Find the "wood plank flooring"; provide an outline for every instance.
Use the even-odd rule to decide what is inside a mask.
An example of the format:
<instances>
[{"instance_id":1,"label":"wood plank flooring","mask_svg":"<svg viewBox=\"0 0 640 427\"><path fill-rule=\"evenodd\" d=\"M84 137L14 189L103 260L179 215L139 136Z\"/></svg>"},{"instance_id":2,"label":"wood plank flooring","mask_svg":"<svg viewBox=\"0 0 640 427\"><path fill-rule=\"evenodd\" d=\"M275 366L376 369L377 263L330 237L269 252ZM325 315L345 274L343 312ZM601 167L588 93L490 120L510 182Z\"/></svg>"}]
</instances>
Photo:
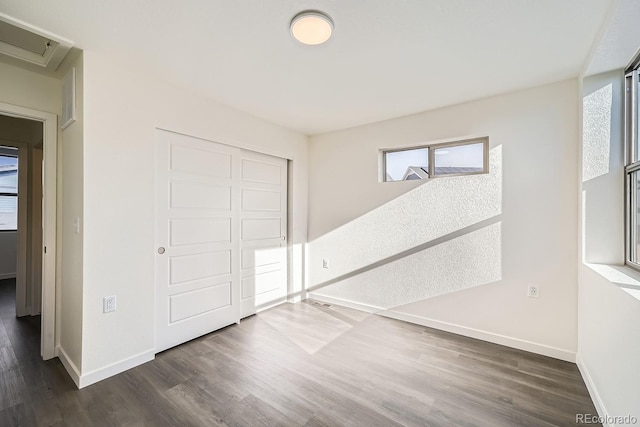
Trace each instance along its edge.
<instances>
[{"instance_id":1,"label":"wood plank flooring","mask_svg":"<svg viewBox=\"0 0 640 427\"><path fill-rule=\"evenodd\" d=\"M353 310L311 302L282 305L241 322L162 353L153 361L78 391L57 358L43 363L39 356L39 318L15 319L13 281L0 281L0 426L373 426L575 426L575 413L597 414L575 365L549 358Z\"/></svg>"}]
</instances>

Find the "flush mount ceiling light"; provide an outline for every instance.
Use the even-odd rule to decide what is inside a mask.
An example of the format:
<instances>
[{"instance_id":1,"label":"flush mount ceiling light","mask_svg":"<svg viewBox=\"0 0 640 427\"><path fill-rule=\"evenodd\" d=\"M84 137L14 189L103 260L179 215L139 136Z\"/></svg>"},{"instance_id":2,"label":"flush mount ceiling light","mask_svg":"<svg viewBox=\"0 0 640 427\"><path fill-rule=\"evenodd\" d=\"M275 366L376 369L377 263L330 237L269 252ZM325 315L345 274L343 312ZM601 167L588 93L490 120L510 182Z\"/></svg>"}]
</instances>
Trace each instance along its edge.
<instances>
[{"instance_id":1,"label":"flush mount ceiling light","mask_svg":"<svg viewBox=\"0 0 640 427\"><path fill-rule=\"evenodd\" d=\"M318 45L324 43L331 37L334 27L333 22L329 16L322 12L313 10L306 10L294 16L290 24L290 31L292 36L301 43L308 45Z\"/></svg>"}]
</instances>

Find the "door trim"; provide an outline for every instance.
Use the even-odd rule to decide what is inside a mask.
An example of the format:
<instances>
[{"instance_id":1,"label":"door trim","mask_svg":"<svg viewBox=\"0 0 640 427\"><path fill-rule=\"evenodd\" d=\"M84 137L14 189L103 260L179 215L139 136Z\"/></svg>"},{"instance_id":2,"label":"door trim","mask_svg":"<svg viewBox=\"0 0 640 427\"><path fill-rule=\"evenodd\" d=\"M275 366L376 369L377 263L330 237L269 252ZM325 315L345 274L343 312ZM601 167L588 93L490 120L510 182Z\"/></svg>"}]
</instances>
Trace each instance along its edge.
<instances>
[{"instance_id":1,"label":"door trim","mask_svg":"<svg viewBox=\"0 0 640 427\"><path fill-rule=\"evenodd\" d=\"M43 252L45 247L47 253L43 253L42 268L42 299L41 322L41 357L45 360L55 357L56 283L56 227L57 185L57 118L56 114L4 103L0 103L0 114L13 117L39 121L43 123L43 162L44 166L43 177Z\"/></svg>"}]
</instances>

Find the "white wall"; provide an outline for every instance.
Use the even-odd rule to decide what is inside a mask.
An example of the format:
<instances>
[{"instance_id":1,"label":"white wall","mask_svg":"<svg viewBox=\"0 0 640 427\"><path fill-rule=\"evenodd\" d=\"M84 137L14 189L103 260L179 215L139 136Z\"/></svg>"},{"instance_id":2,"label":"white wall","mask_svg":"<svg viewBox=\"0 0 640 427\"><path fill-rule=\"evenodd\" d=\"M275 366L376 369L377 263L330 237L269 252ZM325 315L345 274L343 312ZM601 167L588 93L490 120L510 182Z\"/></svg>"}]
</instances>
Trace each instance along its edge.
<instances>
[{"instance_id":1,"label":"white wall","mask_svg":"<svg viewBox=\"0 0 640 427\"><path fill-rule=\"evenodd\" d=\"M20 68L2 63L0 61L0 102L21 106L38 110L59 114L61 106L61 95L60 91L61 85L60 81L54 77L50 77L24 70Z\"/></svg>"},{"instance_id":2,"label":"white wall","mask_svg":"<svg viewBox=\"0 0 640 427\"><path fill-rule=\"evenodd\" d=\"M76 207L82 205L82 191L77 189L82 187L82 161L81 140L77 138L78 127L71 126L64 134L58 130L58 159L57 208L58 212L57 220L56 301L56 344L66 350L72 363L79 367L81 360L81 348L82 278L82 250L81 241L77 237L75 246L70 246L70 239L62 236L63 218L82 214ZM0 63L0 102L16 105L60 115L61 105L61 75L47 76L29 71L10 65ZM76 135L75 139L69 136L70 131ZM79 251L77 242L81 242ZM63 72L66 65L59 71ZM63 278L63 271L67 271Z\"/></svg>"},{"instance_id":3,"label":"white wall","mask_svg":"<svg viewBox=\"0 0 640 427\"><path fill-rule=\"evenodd\" d=\"M57 309L58 346L78 376L82 365L83 268L83 249L82 230L84 221L83 214L83 135L84 125L83 60L81 52L74 52L74 56L66 59L59 71L61 78L74 66L76 70L76 121L61 131L62 137L58 147L58 185L60 202L58 206L58 251L60 262L58 268L60 285L57 297L58 311ZM77 219L80 224L80 232L76 234L74 224Z\"/></svg>"},{"instance_id":4,"label":"white wall","mask_svg":"<svg viewBox=\"0 0 640 427\"><path fill-rule=\"evenodd\" d=\"M576 232L577 200L578 80L568 81L310 138L309 277L314 296L349 303L398 318L445 329L573 361L577 344ZM489 136L491 148L491 171L489 175L435 179L425 182L378 183L379 150L472 136ZM537 284L541 291L539 299L527 298L527 284ZM329 259L330 269L322 269L322 259Z\"/></svg>"},{"instance_id":5,"label":"white wall","mask_svg":"<svg viewBox=\"0 0 640 427\"><path fill-rule=\"evenodd\" d=\"M624 74L622 69L583 78L583 139L582 143L580 239L583 257L579 265L579 310L578 363L601 415L631 415L640 419L640 370L637 366L640 359L640 288L636 273L627 268L608 265L624 265ZM635 283L636 292L620 286L621 281L625 283Z\"/></svg>"},{"instance_id":6,"label":"white wall","mask_svg":"<svg viewBox=\"0 0 640 427\"><path fill-rule=\"evenodd\" d=\"M292 193L293 211L290 216L293 234L290 238L298 252L293 278L299 287L302 279L301 248L306 239L307 141L305 136L271 124L170 86L157 79L153 71L145 72L127 59L84 50L84 199L83 203L84 221L82 372L85 384L145 360L154 353L154 263L156 251L154 240L154 128L159 127L238 147L258 150L293 159ZM102 298L109 295L117 295L118 307L117 312L102 314Z\"/></svg>"},{"instance_id":7,"label":"white wall","mask_svg":"<svg viewBox=\"0 0 640 427\"><path fill-rule=\"evenodd\" d=\"M624 106L623 102L624 86L623 70L618 70L583 79L582 112L582 132L580 180L581 184L581 218L583 222L582 255L587 262L597 263L624 264L624 258Z\"/></svg>"}]
</instances>

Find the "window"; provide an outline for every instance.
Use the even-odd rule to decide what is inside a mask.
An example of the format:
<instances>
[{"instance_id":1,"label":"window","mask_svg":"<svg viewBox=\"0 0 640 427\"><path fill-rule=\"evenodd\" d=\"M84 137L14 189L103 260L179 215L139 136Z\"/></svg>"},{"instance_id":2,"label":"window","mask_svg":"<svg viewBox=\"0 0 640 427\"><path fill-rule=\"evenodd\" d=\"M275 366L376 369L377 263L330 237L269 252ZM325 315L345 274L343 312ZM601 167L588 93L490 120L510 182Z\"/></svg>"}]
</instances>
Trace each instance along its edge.
<instances>
[{"instance_id":1,"label":"window","mask_svg":"<svg viewBox=\"0 0 640 427\"><path fill-rule=\"evenodd\" d=\"M17 230L17 217L18 165L17 150L12 148L0 147L0 231L13 230Z\"/></svg>"},{"instance_id":2,"label":"window","mask_svg":"<svg viewBox=\"0 0 640 427\"><path fill-rule=\"evenodd\" d=\"M638 113L640 109L638 92L640 66L637 59L634 65L627 72L625 76L625 90L626 94L625 105L625 173L626 208L626 263L636 268L640 268L640 213L638 201L640 200L640 151L638 133L639 126Z\"/></svg>"},{"instance_id":3,"label":"window","mask_svg":"<svg viewBox=\"0 0 640 427\"><path fill-rule=\"evenodd\" d=\"M488 137L478 139L428 145L408 149L394 150L383 150L383 181L388 182L426 179L435 177L464 175L484 173L488 173Z\"/></svg>"}]
</instances>

